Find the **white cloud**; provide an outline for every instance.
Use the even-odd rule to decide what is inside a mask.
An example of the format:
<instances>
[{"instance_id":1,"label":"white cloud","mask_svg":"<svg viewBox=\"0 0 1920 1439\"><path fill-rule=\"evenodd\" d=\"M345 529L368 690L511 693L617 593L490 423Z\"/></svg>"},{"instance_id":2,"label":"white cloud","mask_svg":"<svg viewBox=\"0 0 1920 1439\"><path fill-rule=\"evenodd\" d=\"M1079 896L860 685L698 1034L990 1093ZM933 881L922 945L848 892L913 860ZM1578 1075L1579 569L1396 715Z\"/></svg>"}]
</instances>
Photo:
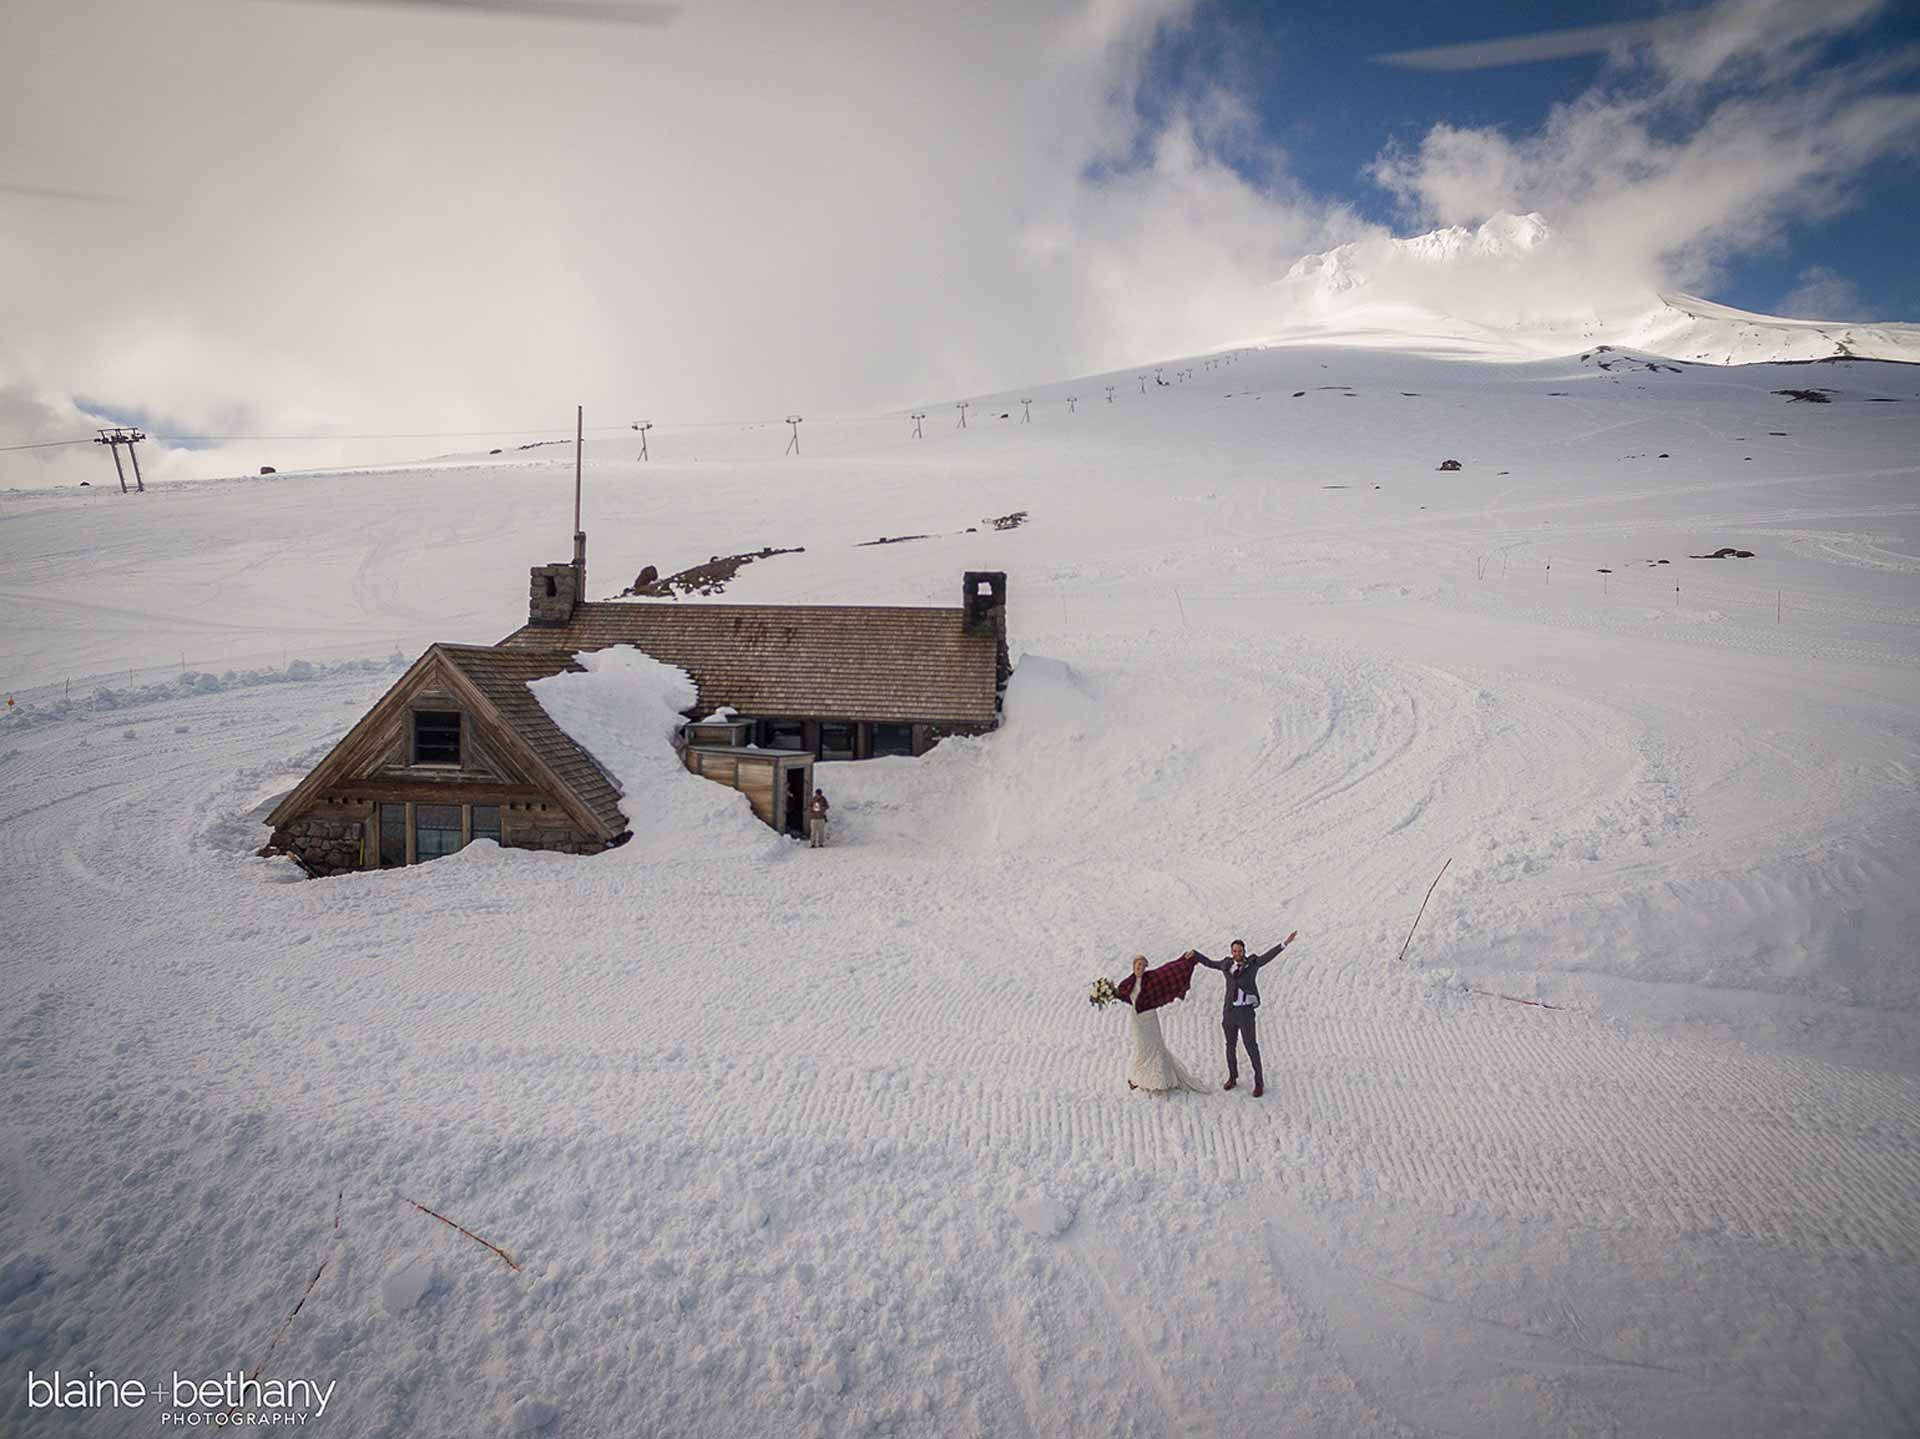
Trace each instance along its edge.
<instances>
[{"instance_id":1,"label":"white cloud","mask_svg":"<svg viewBox=\"0 0 1920 1439\"><path fill-rule=\"evenodd\" d=\"M696 419L884 406L1138 359L1139 343L1195 349L1212 342L1231 273L1245 293L1310 232L1293 223L1300 199L1256 192L1182 136L1164 137L1150 169L1095 183L1087 174L1138 152L1143 138L1134 99L1154 37L1185 20L1190 0L1065 0L952 7L698 5L664 26L608 26L484 16L436 6L14 0L0 20L0 181L34 189L91 189L127 197L121 206L66 204L40 194L0 193L0 377L57 408L75 392L138 407L199 431L228 432L237 408L258 432L383 432L565 422L576 398L600 421ZM1233 126L1231 97L1195 97L1182 125L1223 138ZM109 51L151 57L102 78L97 57ZM356 451L312 445L298 459L319 464ZM173 457L174 471L216 464L202 455ZM0 462L0 484L25 482L17 467Z\"/></svg>"},{"instance_id":2,"label":"white cloud","mask_svg":"<svg viewBox=\"0 0 1920 1439\"><path fill-rule=\"evenodd\" d=\"M1724 0L1686 27L1663 28L1612 63L1594 89L1554 109L1539 131L1525 135L1436 124L1416 147L1383 153L1372 172L1405 206L1411 218L1444 224L1469 223L1499 211L1547 213L1569 249L1592 267L1590 287L1597 299L1613 288L1705 287L1727 257L1772 245L1787 222L1831 213L1848 202L1850 184L1865 167L1889 153L1913 147L1920 134L1920 97L1898 83L1916 64L1912 52L1846 65L1821 67L1822 48L1833 35L1866 22L1884 7L1878 0L1837 0L1815 7L1792 0Z\"/></svg>"},{"instance_id":3,"label":"white cloud","mask_svg":"<svg viewBox=\"0 0 1920 1439\"><path fill-rule=\"evenodd\" d=\"M1860 294L1852 281L1828 267L1816 264L1801 270L1793 289L1781 298L1775 307L1777 313L1786 317L1816 320L1857 320L1863 318L1865 310Z\"/></svg>"},{"instance_id":4,"label":"white cloud","mask_svg":"<svg viewBox=\"0 0 1920 1439\"><path fill-rule=\"evenodd\" d=\"M1337 202L1303 192L1229 85L1155 104L1166 124L1145 132L1139 95L1154 40L1191 20L1192 0L1000 0L968 6L686 4L668 24L605 25L480 15L450 4L265 4L244 0L11 0L0 8L0 384L39 408L6 421L16 443L79 417L76 394L205 433L379 433L566 425L577 399L596 423L687 420L888 407L1188 353L1270 328L1276 279L1299 253L1380 232ZM1842 202L1846 176L1915 133L1920 101L1888 83L1900 57L1819 73L1807 61L1820 36L1871 13L1869 0L1810 7L1746 0L1718 7L1684 44L1664 33L1529 137L1437 126L1414 152L1383 155L1376 172L1418 219L1474 220L1500 209L1543 209L1568 243L1556 283L1607 288L1692 281L1784 220ZM153 457L159 474L327 463L443 446L343 444ZM90 457L80 448L48 459L0 455L0 485L27 483ZM108 53L143 57L102 71Z\"/></svg>"}]
</instances>

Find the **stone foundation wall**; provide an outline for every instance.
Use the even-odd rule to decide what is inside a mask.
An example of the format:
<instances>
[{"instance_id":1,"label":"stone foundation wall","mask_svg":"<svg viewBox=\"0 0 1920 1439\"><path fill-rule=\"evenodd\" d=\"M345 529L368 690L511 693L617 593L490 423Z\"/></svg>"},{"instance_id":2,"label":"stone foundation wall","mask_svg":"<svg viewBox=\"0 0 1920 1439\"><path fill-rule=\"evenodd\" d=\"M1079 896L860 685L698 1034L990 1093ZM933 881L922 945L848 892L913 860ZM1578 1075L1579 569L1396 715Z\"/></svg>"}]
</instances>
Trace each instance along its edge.
<instances>
[{"instance_id":1,"label":"stone foundation wall","mask_svg":"<svg viewBox=\"0 0 1920 1439\"><path fill-rule=\"evenodd\" d=\"M362 866L364 827L360 820L309 813L295 820L285 829L274 832L270 845L295 855L310 873L323 876L359 870Z\"/></svg>"}]
</instances>

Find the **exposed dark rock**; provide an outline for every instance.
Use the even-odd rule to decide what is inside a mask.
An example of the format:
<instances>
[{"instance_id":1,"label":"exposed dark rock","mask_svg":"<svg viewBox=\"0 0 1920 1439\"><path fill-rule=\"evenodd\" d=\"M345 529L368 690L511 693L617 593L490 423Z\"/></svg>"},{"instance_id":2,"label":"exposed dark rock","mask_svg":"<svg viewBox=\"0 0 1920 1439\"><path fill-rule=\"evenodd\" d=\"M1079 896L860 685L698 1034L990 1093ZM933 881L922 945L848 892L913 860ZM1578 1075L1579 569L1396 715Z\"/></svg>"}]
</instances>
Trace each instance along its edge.
<instances>
[{"instance_id":1,"label":"exposed dark rock","mask_svg":"<svg viewBox=\"0 0 1920 1439\"><path fill-rule=\"evenodd\" d=\"M712 556L706 564L690 567L667 577L645 581L645 576L655 572L653 566L646 567L636 579L635 585L622 592L624 596L667 598L696 593L706 596L719 594L747 563L781 554L804 553L804 546L781 549L768 546L754 552L747 552L726 556Z\"/></svg>"},{"instance_id":2,"label":"exposed dark rock","mask_svg":"<svg viewBox=\"0 0 1920 1439\"><path fill-rule=\"evenodd\" d=\"M1463 468L1461 462L1456 459L1444 459L1436 468L1441 471L1459 471Z\"/></svg>"},{"instance_id":3,"label":"exposed dark rock","mask_svg":"<svg viewBox=\"0 0 1920 1439\"><path fill-rule=\"evenodd\" d=\"M1723 547L1709 554L1699 555L1690 555L1689 558L1704 559L1747 558L1755 557L1753 551L1730 547Z\"/></svg>"}]
</instances>

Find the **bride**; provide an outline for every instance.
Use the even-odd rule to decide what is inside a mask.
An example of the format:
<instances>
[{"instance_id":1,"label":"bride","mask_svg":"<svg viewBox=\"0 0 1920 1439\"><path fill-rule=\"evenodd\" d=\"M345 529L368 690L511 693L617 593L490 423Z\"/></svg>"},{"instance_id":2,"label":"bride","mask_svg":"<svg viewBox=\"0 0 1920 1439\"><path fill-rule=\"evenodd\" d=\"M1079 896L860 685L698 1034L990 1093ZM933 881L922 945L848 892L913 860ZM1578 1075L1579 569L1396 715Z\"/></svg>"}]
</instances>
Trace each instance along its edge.
<instances>
[{"instance_id":1,"label":"bride","mask_svg":"<svg viewBox=\"0 0 1920 1439\"><path fill-rule=\"evenodd\" d=\"M1132 1008L1132 1055L1127 1074L1128 1088L1157 1093L1181 1090L1203 1092L1205 1087L1172 1055L1164 1040L1157 1011L1162 1005L1186 997L1195 961L1186 956L1150 971L1144 954L1132 959L1132 974L1115 987L1115 994Z\"/></svg>"}]
</instances>

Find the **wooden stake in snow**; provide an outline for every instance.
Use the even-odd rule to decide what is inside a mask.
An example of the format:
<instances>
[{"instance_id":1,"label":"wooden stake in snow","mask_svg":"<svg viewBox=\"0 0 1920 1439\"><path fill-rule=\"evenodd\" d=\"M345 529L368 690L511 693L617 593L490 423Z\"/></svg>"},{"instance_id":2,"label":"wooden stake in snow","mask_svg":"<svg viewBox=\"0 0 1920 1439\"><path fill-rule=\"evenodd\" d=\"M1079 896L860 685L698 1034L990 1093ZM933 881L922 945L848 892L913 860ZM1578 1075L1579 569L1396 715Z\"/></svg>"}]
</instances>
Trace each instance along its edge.
<instances>
[{"instance_id":1,"label":"wooden stake in snow","mask_svg":"<svg viewBox=\"0 0 1920 1439\"><path fill-rule=\"evenodd\" d=\"M1498 992L1474 988L1470 988L1467 992L1482 996L1499 998L1506 1001L1528 1006L1558 1011L1563 1007L1543 1001L1523 998Z\"/></svg>"},{"instance_id":2,"label":"wooden stake in snow","mask_svg":"<svg viewBox=\"0 0 1920 1439\"><path fill-rule=\"evenodd\" d=\"M508 1252L475 1234L443 1215L402 1195L402 1200L421 1212L428 1215L453 1228L462 1235L487 1248L503 1259L511 1270L517 1272L522 1268Z\"/></svg>"},{"instance_id":3,"label":"wooden stake in snow","mask_svg":"<svg viewBox=\"0 0 1920 1439\"><path fill-rule=\"evenodd\" d=\"M1423 915L1425 907L1440 879L1444 874L1451 861L1450 856L1443 864L1442 869L1436 877L1423 900L1412 927L1400 953L1399 959L1403 961L1420 919Z\"/></svg>"}]
</instances>

